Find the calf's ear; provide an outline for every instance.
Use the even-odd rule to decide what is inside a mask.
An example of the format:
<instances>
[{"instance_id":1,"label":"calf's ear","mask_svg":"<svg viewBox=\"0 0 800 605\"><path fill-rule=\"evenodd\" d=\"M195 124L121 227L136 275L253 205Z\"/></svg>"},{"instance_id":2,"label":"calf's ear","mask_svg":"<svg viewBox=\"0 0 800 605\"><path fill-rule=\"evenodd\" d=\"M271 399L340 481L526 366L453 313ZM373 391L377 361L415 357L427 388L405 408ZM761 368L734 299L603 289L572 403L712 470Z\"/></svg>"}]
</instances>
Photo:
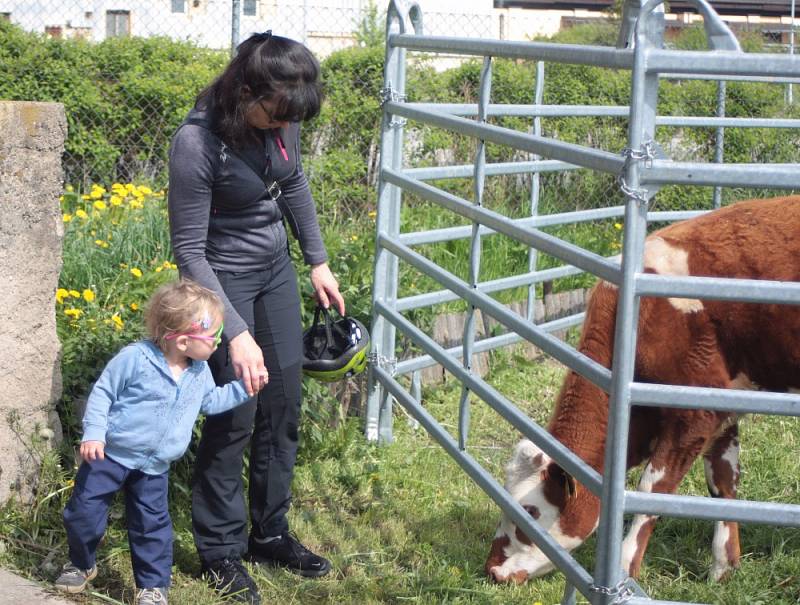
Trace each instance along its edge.
<instances>
[{"instance_id":1,"label":"calf's ear","mask_svg":"<svg viewBox=\"0 0 800 605\"><path fill-rule=\"evenodd\" d=\"M535 472L543 468L553 460L530 440L524 439L519 442L515 449L511 464L518 468L523 467L532 472Z\"/></svg>"}]
</instances>

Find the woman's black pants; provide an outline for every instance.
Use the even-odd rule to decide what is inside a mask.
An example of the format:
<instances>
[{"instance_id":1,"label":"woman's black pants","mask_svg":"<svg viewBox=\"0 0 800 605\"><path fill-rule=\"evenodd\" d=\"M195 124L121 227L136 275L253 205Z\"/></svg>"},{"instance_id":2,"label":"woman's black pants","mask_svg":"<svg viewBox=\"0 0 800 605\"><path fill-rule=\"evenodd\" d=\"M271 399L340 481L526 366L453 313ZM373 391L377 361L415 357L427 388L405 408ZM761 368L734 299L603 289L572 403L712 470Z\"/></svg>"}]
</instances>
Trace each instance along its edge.
<instances>
[{"instance_id":1,"label":"woman's black pants","mask_svg":"<svg viewBox=\"0 0 800 605\"><path fill-rule=\"evenodd\" d=\"M301 395L301 332L300 304L295 270L288 255L267 270L243 273L216 272L221 286L236 310L247 323L250 332L262 349L269 376L269 383L257 396L228 412L206 417L198 447L192 490L192 515L194 539L201 561L207 564L223 558L239 558L246 554L249 534L242 473L244 452L249 441L249 514L254 537L276 536L288 529L286 516L291 500L290 490L297 450ZM223 343L208 362L218 385L236 379L229 359L227 343Z\"/></svg>"}]
</instances>

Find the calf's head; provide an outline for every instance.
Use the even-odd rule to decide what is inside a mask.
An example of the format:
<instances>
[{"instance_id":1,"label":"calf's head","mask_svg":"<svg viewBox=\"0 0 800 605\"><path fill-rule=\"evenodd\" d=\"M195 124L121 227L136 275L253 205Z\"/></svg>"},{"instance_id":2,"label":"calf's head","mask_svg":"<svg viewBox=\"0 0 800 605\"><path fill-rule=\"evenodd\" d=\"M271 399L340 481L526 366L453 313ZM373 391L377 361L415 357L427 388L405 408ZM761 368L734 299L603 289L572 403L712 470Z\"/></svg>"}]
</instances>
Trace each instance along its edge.
<instances>
[{"instance_id":1,"label":"calf's head","mask_svg":"<svg viewBox=\"0 0 800 605\"><path fill-rule=\"evenodd\" d=\"M599 511L598 499L584 488L576 484L573 478L529 440L523 440L516 447L512 458L506 467L506 489L511 495L530 515L542 529L547 531L563 548L571 550L581 544L596 527ZM553 569L553 565L544 554L511 519L504 514L497 529L485 567L486 572L494 581L521 583L530 578L540 576Z\"/></svg>"}]
</instances>

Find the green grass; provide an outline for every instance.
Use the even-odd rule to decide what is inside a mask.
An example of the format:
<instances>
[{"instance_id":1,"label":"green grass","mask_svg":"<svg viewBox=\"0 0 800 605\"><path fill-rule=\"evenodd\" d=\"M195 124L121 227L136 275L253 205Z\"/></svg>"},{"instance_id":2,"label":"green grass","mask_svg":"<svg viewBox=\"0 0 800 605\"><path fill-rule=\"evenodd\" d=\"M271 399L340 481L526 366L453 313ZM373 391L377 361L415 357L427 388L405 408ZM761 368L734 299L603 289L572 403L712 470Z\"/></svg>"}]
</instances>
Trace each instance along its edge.
<instances>
[{"instance_id":1,"label":"green grass","mask_svg":"<svg viewBox=\"0 0 800 605\"><path fill-rule=\"evenodd\" d=\"M552 604L560 602L564 584L561 574L553 574L520 587L498 586L488 582L481 571L498 518L498 508L465 476L451 459L421 430L411 428L400 410L396 411L395 444L380 448L363 442L357 418L330 432L320 449L297 468L294 505L290 515L291 526L308 545L331 558L335 571L322 580L304 580L281 570L254 570L265 603L377 603ZM742 526L742 568L724 585L707 581L712 524L695 520L661 519L649 547L640 581L652 596L662 599L725 604L792 604L800 601L800 530L753 526ZM742 498L797 503L800 499L800 462L797 457L798 419L751 417L742 421ZM66 551L59 517L68 489L45 501L34 511L8 510L0 525L4 563L38 580L51 581ZM545 422L564 373L558 365L546 360L530 361L514 353L497 353L489 381L539 422ZM176 532L174 582L170 597L173 604L209 605L221 602L196 577L198 566L191 535L189 498L175 489L170 505ZM82 603L131 602L132 578L120 502L113 509L111 527L98 553L102 571L94 584L95 596L78 597ZM483 403L473 403L469 451L497 477L518 435ZM427 409L455 435L459 387L451 383L424 392ZM706 494L701 468L697 464L681 488L684 493ZM51 460L43 477L54 493L72 473L56 470ZM580 562L590 566L594 556L594 539L576 552Z\"/></svg>"}]
</instances>

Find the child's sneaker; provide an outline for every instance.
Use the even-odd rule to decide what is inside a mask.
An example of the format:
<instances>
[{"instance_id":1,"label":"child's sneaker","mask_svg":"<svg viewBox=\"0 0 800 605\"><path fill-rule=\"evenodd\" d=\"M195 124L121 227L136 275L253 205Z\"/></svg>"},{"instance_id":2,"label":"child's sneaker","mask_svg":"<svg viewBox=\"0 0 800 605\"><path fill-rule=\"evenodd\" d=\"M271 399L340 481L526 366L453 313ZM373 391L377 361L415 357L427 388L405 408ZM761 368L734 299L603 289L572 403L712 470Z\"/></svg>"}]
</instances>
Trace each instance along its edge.
<instances>
[{"instance_id":1,"label":"child's sneaker","mask_svg":"<svg viewBox=\"0 0 800 605\"><path fill-rule=\"evenodd\" d=\"M97 576L97 566L95 565L90 569L81 569L70 563L66 563L63 567L60 575L55 582L55 587L60 590L70 593L78 593L83 591L91 580Z\"/></svg>"},{"instance_id":2,"label":"child's sneaker","mask_svg":"<svg viewBox=\"0 0 800 605\"><path fill-rule=\"evenodd\" d=\"M162 588L157 587L153 588L146 588L138 590L136 594L136 605L167 605L167 588Z\"/></svg>"}]
</instances>

